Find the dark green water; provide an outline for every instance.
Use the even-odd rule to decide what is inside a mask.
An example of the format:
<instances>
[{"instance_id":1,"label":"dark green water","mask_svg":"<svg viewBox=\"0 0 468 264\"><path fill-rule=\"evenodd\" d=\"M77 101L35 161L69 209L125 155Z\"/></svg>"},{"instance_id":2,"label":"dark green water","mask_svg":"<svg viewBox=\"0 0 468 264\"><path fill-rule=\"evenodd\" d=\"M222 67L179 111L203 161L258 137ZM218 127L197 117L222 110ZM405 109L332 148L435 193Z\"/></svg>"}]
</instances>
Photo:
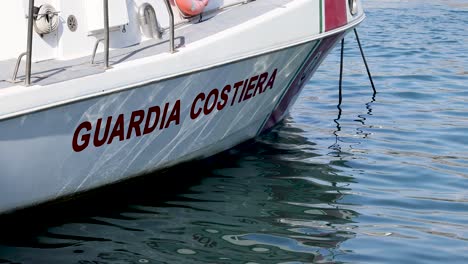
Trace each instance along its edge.
<instances>
[{"instance_id":1,"label":"dark green water","mask_svg":"<svg viewBox=\"0 0 468 264\"><path fill-rule=\"evenodd\" d=\"M116 263L395 263L468 263L468 10L463 1L366 1L368 18L359 29L379 93L374 98L353 35L346 38L345 73L341 111L337 108L338 94L339 50L335 50L321 67L313 80L307 86L288 120L251 144L243 146L209 160L183 165L164 173L133 181L74 202L25 213L0 221L0 263L66 263L93 264Z\"/></svg>"}]
</instances>

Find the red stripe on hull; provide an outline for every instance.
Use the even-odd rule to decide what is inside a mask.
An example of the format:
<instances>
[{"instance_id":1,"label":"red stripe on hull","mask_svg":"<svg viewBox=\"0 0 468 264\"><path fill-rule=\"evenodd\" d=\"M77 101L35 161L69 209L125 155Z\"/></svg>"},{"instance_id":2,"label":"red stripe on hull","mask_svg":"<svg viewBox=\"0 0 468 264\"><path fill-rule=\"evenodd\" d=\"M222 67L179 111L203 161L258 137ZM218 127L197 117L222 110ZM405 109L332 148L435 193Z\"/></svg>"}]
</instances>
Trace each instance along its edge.
<instances>
[{"instance_id":1,"label":"red stripe on hull","mask_svg":"<svg viewBox=\"0 0 468 264\"><path fill-rule=\"evenodd\" d=\"M346 6L347 2L346 0L325 0L325 31L329 31L347 24L347 10Z\"/></svg>"},{"instance_id":2,"label":"red stripe on hull","mask_svg":"<svg viewBox=\"0 0 468 264\"><path fill-rule=\"evenodd\" d=\"M296 77L293 81L278 105L269 118L264 127L261 132L263 132L270 129L274 126L284 118L288 112L290 107L293 105L306 83L312 76L325 58L339 40L341 40L345 33L341 33L326 38L322 40L322 41L312 54L307 60L302 67Z\"/></svg>"}]
</instances>

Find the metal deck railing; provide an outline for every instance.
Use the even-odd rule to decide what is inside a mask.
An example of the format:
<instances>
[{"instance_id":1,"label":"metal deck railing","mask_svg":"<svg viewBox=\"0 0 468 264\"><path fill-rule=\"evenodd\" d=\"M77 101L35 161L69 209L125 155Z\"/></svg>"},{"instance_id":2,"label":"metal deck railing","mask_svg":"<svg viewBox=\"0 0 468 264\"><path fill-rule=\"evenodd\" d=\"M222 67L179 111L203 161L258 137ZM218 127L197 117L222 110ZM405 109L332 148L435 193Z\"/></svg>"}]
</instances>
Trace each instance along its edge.
<instances>
[{"instance_id":1,"label":"metal deck railing","mask_svg":"<svg viewBox=\"0 0 468 264\"><path fill-rule=\"evenodd\" d=\"M22 59L26 56L25 75L24 86L30 86L32 82L31 77L32 70L33 36L35 13L35 5L34 7L35 0L29 0L27 29L27 44L26 51L18 56L12 79L8 80L13 83L18 83L17 77ZM93 57L92 62L94 62L95 53L100 42L104 42L104 69L110 69L109 58L110 33L109 22L109 0L103 0L104 33L104 37L97 40L92 56ZM172 53L176 52L175 41L175 31L174 14L169 0L164 0L169 17L169 51ZM246 4L255 0L243 0L238 2L220 7L219 10L225 9L240 4Z\"/></svg>"},{"instance_id":2,"label":"metal deck railing","mask_svg":"<svg viewBox=\"0 0 468 264\"><path fill-rule=\"evenodd\" d=\"M31 81L33 46L33 33L35 14L35 0L29 0L28 13L28 19L27 26L28 24L27 39L27 43L26 52L19 55L15 67L13 76L10 82L17 83L17 77L21 62L24 56L26 56L25 75L24 86L30 86L32 82ZM105 69L110 69L109 60L110 31L109 26L109 0L103 0L104 33L104 37L102 40L104 43L104 65ZM174 16L169 0L164 0L166 5L169 16L170 33L169 40L169 50L172 54L175 52L174 35Z\"/></svg>"}]
</instances>

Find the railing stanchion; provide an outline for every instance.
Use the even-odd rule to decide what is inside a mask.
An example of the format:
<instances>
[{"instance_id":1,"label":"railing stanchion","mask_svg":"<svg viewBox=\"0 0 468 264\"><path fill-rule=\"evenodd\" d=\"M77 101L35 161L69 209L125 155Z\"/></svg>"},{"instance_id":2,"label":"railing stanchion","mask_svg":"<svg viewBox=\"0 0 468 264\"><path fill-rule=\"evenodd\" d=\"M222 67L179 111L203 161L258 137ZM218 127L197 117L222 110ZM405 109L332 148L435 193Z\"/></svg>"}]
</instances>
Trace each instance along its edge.
<instances>
[{"instance_id":1,"label":"railing stanchion","mask_svg":"<svg viewBox=\"0 0 468 264\"><path fill-rule=\"evenodd\" d=\"M26 56L27 56L26 60L25 81L25 85L28 86L31 84L31 74L32 60L33 38L33 33L34 11L34 0L29 0L28 19L27 47Z\"/></svg>"},{"instance_id":2,"label":"railing stanchion","mask_svg":"<svg viewBox=\"0 0 468 264\"><path fill-rule=\"evenodd\" d=\"M110 39L109 20L109 15L108 0L103 0L104 18L104 52L105 68L108 69L109 67L109 49Z\"/></svg>"},{"instance_id":3,"label":"railing stanchion","mask_svg":"<svg viewBox=\"0 0 468 264\"><path fill-rule=\"evenodd\" d=\"M165 0L166 5L169 16L170 21L170 35L169 39L170 43L170 52L173 53L175 52L174 35L174 16L169 0Z\"/></svg>"}]
</instances>

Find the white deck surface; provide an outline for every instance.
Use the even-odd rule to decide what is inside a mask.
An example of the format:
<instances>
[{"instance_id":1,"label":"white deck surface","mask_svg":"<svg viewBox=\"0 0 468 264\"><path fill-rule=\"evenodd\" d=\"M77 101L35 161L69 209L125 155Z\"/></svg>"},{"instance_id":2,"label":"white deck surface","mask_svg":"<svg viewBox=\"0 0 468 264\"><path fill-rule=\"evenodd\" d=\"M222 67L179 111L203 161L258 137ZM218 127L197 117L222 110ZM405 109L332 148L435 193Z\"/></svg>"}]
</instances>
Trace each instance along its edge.
<instances>
[{"instance_id":1,"label":"white deck surface","mask_svg":"<svg viewBox=\"0 0 468 264\"><path fill-rule=\"evenodd\" d=\"M180 28L175 31L175 44L178 49L183 48L186 44L194 42L215 34L249 20L292 1L293 0L265 0L261 1L254 1L247 4L233 7L228 9L209 18L202 18L202 22L187 25ZM95 65L90 64L92 50L90 50L90 56L72 60L51 60L33 63L32 68L32 76L33 84L42 85L42 86L104 72L102 64L103 53L96 54ZM110 65L124 62L164 53L169 51L168 35L166 31L162 39L149 40L137 45L120 49L110 51ZM0 89L13 86L15 85L7 81L12 78L13 73L16 60L8 60L6 61L0 61ZM18 79L24 80L24 58L18 74Z\"/></svg>"}]
</instances>

